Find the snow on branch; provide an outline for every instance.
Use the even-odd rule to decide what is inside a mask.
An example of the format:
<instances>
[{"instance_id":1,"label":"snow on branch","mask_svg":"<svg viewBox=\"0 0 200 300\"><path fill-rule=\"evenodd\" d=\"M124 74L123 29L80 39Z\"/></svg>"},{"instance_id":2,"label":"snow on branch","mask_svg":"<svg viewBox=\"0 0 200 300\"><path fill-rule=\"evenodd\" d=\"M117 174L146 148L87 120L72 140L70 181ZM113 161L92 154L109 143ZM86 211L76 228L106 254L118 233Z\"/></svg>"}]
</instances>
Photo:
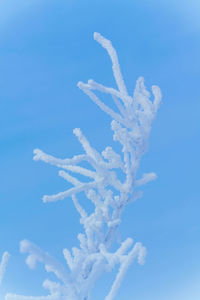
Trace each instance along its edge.
<instances>
[{"instance_id":1,"label":"snow on branch","mask_svg":"<svg viewBox=\"0 0 200 300\"><path fill-rule=\"evenodd\" d=\"M128 95L125 84L124 83L123 77L122 77L118 60L118 57L116 51L112 45L111 41L110 41L102 36L102 35L96 32L94 34L94 38L97 42L101 44L102 47L106 49L112 61L112 67L114 76L118 87L120 92L126 95Z\"/></svg>"},{"instance_id":2,"label":"snow on branch","mask_svg":"<svg viewBox=\"0 0 200 300\"><path fill-rule=\"evenodd\" d=\"M140 243L136 243L133 248L129 253L129 254L121 258L122 261L120 266L119 271L113 284L109 293L105 299L106 300L110 300L114 299L127 271L129 267L132 263L134 259L138 256L138 263L142 265L145 261L146 252L146 248L141 245L143 244Z\"/></svg>"},{"instance_id":3,"label":"snow on branch","mask_svg":"<svg viewBox=\"0 0 200 300\"><path fill-rule=\"evenodd\" d=\"M121 144L121 153L115 152L112 147L107 147L100 153L94 148L79 128L74 129L74 133L83 148L83 153L70 158L60 159L45 153L38 149L34 149L34 160L40 160L60 168L59 175L72 186L57 194L43 197L43 202L51 202L71 197L74 204L80 216L80 222L84 229L83 233L78 233L79 247L73 247L72 250L64 249L63 254L68 267L68 270L36 246L27 241L21 241L21 252L28 252L27 263L32 269L38 261L43 262L47 271L54 273L57 278L56 282L45 281L43 286L50 291L49 296L33 297L27 297L8 294L6 300L53 300L57 299L82 300L88 300L96 280L105 272L112 271L115 265L119 265L119 269L110 291L105 300L113 300L128 269L136 257L139 264L143 264L146 253L146 249L138 242L134 244L132 239L128 238L113 253L113 243L115 242L121 221L121 216L124 209L128 204L141 197L142 193L138 188L148 182L156 179L156 173L146 173L138 180L137 173L141 158L147 149L150 130L161 101L161 93L159 87L152 86L153 102L150 98L150 94L146 89L142 76L137 81L133 96L129 95L121 73L117 54L110 41L95 32L94 38L107 52L111 59L113 73L117 88L107 87L91 79L87 83L79 82L78 87L96 104L107 114L111 117L111 128L113 132L113 141ZM80 193L84 194L86 199L92 202L94 209L90 214L83 208L78 199ZM95 94L96 91L110 95L115 105L113 110L106 103ZM119 176L121 172L125 176Z\"/></svg>"},{"instance_id":4,"label":"snow on branch","mask_svg":"<svg viewBox=\"0 0 200 300\"><path fill-rule=\"evenodd\" d=\"M0 285L1 287L2 279L3 279L7 264L10 256L8 252L4 252L2 256L2 258L0 264Z\"/></svg>"}]
</instances>

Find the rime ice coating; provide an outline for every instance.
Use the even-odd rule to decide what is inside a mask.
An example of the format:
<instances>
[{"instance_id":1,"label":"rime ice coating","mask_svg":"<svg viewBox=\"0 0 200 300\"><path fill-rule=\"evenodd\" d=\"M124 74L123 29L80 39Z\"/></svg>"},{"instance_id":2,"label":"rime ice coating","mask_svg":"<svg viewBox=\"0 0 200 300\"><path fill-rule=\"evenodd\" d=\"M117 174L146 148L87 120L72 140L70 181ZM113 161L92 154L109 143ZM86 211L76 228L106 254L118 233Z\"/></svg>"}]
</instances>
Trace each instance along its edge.
<instances>
[{"instance_id":1,"label":"rime ice coating","mask_svg":"<svg viewBox=\"0 0 200 300\"><path fill-rule=\"evenodd\" d=\"M0 264L0 285L1 287L2 279L3 279L7 264L10 256L8 252L4 252L2 256L2 258Z\"/></svg>"},{"instance_id":2,"label":"rime ice coating","mask_svg":"<svg viewBox=\"0 0 200 300\"><path fill-rule=\"evenodd\" d=\"M21 241L21 252L28 252L27 263L32 269L38 261L43 262L47 271L55 274L59 281L53 282L48 280L44 281L44 287L49 290L49 296L29 297L8 294L5 300L88 300L92 289L96 281L104 272L112 270L119 263L119 270L112 286L105 300L111 300L115 297L127 270L136 257L139 264L144 264L146 250L141 243L133 243L131 237L125 240L116 251L111 251L111 247L116 239L117 231L121 222L121 216L125 206L141 197L141 191L137 191L139 187L156 178L155 173L143 174L142 178L137 179L137 172L141 158L147 149L149 135L153 121L161 101L161 93L159 87L153 85L152 90L154 100L150 101L150 93L146 90L142 76L137 81L133 96L128 94L120 69L117 54L110 41L106 39L98 33L94 33L94 38L108 53L111 59L113 72L117 88L107 87L92 80L87 83L79 82L78 87L86 94L106 113L112 118L111 125L114 141L119 142L122 148L121 153L116 153L111 147L107 147L100 153L91 145L79 128L74 129L74 133L83 147L84 154L74 156L70 159L59 159L45 153L38 149L34 150L34 160L41 160L61 168L58 174L73 186L69 189L54 195L42 197L44 202L52 202L71 197L80 216L80 222L84 228L84 233L78 234L79 248L74 247L71 251L64 249L63 254L68 266L68 270L39 248L28 241ZM77 198L79 193L83 193L94 205L93 213L89 213L82 207ZM111 95L116 106L116 110L112 109L96 96L95 90ZM79 174L83 175L87 180L81 181L75 176ZM124 173L124 180L119 177L118 168ZM81 166L81 162L88 162L89 168Z\"/></svg>"}]
</instances>

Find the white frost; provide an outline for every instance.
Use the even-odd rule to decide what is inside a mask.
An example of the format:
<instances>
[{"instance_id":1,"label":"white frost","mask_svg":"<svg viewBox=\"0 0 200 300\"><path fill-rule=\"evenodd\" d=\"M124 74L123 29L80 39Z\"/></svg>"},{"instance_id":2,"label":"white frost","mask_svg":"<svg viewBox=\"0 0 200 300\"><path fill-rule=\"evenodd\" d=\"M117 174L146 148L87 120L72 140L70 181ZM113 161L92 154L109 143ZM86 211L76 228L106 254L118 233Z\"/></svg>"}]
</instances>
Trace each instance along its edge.
<instances>
[{"instance_id":1,"label":"white frost","mask_svg":"<svg viewBox=\"0 0 200 300\"><path fill-rule=\"evenodd\" d=\"M4 252L2 256L1 262L0 265L0 285L1 287L2 279L3 279L7 264L10 256L8 252Z\"/></svg>"},{"instance_id":2,"label":"white frost","mask_svg":"<svg viewBox=\"0 0 200 300\"><path fill-rule=\"evenodd\" d=\"M106 113L112 118L111 127L113 134L113 140L121 144L121 153L116 153L111 147L107 147L100 153L91 145L79 128L74 129L74 133L82 146L84 153L71 158L61 159L49 155L38 149L34 150L34 160L40 160L61 168L59 175L65 180L72 185L69 189L54 195L42 197L44 202L56 201L71 197L80 216L80 222L83 226L85 232L78 234L79 247L74 247L71 251L67 249L63 250L64 257L68 266L68 270L49 255L33 244L28 241L21 241L21 251L29 253L26 261L30 268L34 268L38 261L44 263L47 272L53 272L57 278L56 282L44 281L44 287L49 290L49 296L29 297L7 294L6 300L81 300L88 300L92 289L97 279L105 272L110 271L118 264L119 270L106 300L113 300L132 261L137 258L139 264L143 264L147 250L138 242L134 244L131 238L126 239L114 253L111 247L117 239L117 234L121 221L121 216L124 209L128 204L141 197L141 191L137 188L156 178L155 173L143 174L142 178L136 179L141 157L147 149L150 129L161 101L161 91L156 85L151 88L155 100L150 101L150 93L146 90L142 76L137 81L133 96L129 96L121 73L117 54L110 41L106 39L98 33L94 33L94 38L108 53L111 59L114 78L118 89L107 87L92 80L87 83L79 82L78 87L86 94ZM79 193L84 193L85 197L94 204L94 209L92 213L87 213L78 200ZM112 109L96 95L95 91L109 94L112 98L116 107ZM79 174L86 178L82 181L75 176ZM82 162L86 162L89 168L83 167ZM124 173L123 179L119 175L119 170Z\"/></svg>"}]
</instances>

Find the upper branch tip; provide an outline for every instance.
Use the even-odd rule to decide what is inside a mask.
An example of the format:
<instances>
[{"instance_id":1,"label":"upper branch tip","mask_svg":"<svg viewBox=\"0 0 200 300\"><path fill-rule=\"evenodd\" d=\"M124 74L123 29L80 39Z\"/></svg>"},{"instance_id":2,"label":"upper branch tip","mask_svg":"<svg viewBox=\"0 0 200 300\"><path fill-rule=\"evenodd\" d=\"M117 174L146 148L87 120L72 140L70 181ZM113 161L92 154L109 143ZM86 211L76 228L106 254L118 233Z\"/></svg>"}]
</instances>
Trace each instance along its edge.
<instances>
[{"instance_id":1,"label":"upper branch tip","mask_svg":"<svg viewBox=\"0 0 200 300\"><path fill-rule=\"evenodd\" d=\"M77 84L78 87L80 88L82 84L82 82L80 80Z\"/></svg>"},{"instance_id":2,"label":"upper branch tip","mask_svg":"<svg viewBox=\"0 0 200 300\"><path fill-rule=\"evenodd\" d=\"M74 130L73 128L73 132L76 136L80 136L81 132L80 128L75 128Z\"/></svg>"},{"instance_id":3,"label":"upper branch tip","mask_svg":"<svg viewBox=\"0 0 200 300\"><path fill-rule=\"evenodd\" d=\"M162 93L160 87L156 85L153 85L152 87L152 91L153 93L159 95L157 96L162 97Z\"/></svg>"},{"instance_id":4,"label":"upper branch tip","mask_svg":"<svg viewBox=\"0 0 200 300\"><path fill-rule=\"evenodd\" d=\"M94 40L98 40L99 37L101 37L101 34L97 32L94 32L93 36L94 38Z\"/></svg>"},{"instance_id":5,"label":"upper branch tip","mask_svg":"<svg viewBox=\"0 0 200 300\"><path fill-rule=\"evenodd\" d=\"M144 83L144 78L145 77L141 76L139 78L138 76L137 82L140 83Z\"/></svg>"},{"instance_id":6,"label":"upper branch tip","mask_svg":"<svg viewBox=\"0 0 200 300\"><path fill-rule=\"evenodd\" d=\"M5 251L3 254L3 258L6 260L7 260L11 257L10 256L9 252Z\"/></svg>"},{"instance_id":7,"label":"upper branch tip","mask_svg":"<svg viewBox=\"0 0 200 300\"><path fill-rule=\"evenodd\" d=\"M50 202L48 200L48 196L46 195L45 194L42 198L43 203L45 203Z\"/></svg>"},{"instance_id":8,"label":"upper branch tip","mask_svg":"<svg viewBox=\"0 0 200 300\"><path fill-rule=\"evenodd\" d=\"M39 154L38 153L40 150L36 148L36 149L33 150L34 155L35 154Z\"/></svg>"},{"instance_id":9,"label":"upper branch tip","mask_svg":"<svg viewBox=\"0 0 200 300\"><path fill-rule=\"evenodd\" d=\"M20 252L22 253L27 252L28 247L30 246L30 242L26 239L22 240L20 242Z\"/></svg>"},{"instance_id":10,"label":"upper branch tip","mask_svg":"<svg viewBox=\"0 0 200 300\"><path fill-rule=\"evenodd\" d=\"M39 160L42 153L43 152L39 149L34 149L33 151L34 157L33 155L33 160Z\"/></svg>"}]
</instances>

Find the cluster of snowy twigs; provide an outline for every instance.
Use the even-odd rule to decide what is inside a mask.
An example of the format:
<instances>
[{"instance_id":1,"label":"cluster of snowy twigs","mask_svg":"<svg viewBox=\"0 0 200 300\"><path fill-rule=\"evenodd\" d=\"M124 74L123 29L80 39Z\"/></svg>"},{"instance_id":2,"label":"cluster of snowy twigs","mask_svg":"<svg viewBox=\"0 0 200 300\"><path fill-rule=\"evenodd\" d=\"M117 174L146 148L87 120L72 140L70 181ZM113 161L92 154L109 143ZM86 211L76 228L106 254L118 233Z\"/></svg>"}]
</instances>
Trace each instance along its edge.
<instances>
[{"instance_id":1,"label":"cluster of snowy twigs","mask_svg":"<svg viewBox=\"0 0 200 300\"><path fill-rule=\"evenodd\" d=\"M62 250L69 270L32 243L26 240L22 241L20 245L21 252L27 252L28 256L26 261L30 268L34 268L37 261L44 263L47 272L52 272L57 276L57 281L44 280L43 286L49 290L49 295L36 297L7 294L5 300L88 300L96 280L105 272L110 271L118 264L119 269L111 289L105 299L113 300L127 270L136 257L139 263L144 264L146 249L138 242L134 244L132 238L127 238L114 252L112 246L116 239L116 234L121 221L122 212L126 206L141 196L141 191L137 191L139 187L156 178L154 173L145 174L138 180L136 176L141 157L147 149L148 139L152 124L161 100L161 93L159 87L153 85L152 90L155 99L150 101L150 94L145 88L143 78L138 78L133 96L129 96L121 74L117 54L110 41L106 39L98 33L94 33L94 39L106 49L111 59L114 76L118 89L107 87L90 79L87 84L79 82L78 87L86 94L106 113L112 117L111 127L114 141L119 142L122 148L121 153L116 153L111 147L107 147L100 153L94 149L79 128L74 129L74 133L83 147L84 154L75 156L70 159L59 159L45 153L38 149L34 150L34 160L41 160L56 166L60 168L59 175L65 179L72 187L55 195L42 197L44 202L52 202L71 197L80 216L80 222L84 228L84 233L78 234L79 248L75 247L70 251L66 249ZM116 106L116 111L109 107L96 96L95 91L110 94ZM82 206L77 196L82 192L93 203L94 209L92 213L88 213ZM86 181L80 181L80 175L85 176ZM82 162L87 163L88 167L83 166ZM124 177L120 176L120 172L124 172Z\"/></svg>"}]
</instances>

